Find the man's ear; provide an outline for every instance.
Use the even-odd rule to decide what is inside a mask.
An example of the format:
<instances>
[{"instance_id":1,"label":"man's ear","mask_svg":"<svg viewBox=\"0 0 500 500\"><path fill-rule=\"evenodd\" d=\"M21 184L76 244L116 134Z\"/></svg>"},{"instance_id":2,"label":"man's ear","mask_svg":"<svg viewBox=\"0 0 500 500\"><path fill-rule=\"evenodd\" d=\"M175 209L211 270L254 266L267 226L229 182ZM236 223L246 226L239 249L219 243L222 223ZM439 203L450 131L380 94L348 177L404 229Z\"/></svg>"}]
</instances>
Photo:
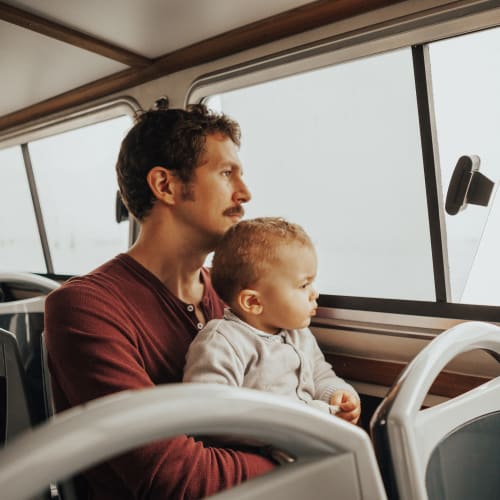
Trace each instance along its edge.
<instances>
[{"instance_id":1,"label":"man's ear","mask_svg":"<svg viewBox=\"0 0 500 500\"><path fill-rule=\"evenodd\" d=\"M154 166L148 173L146 179L149 186L155 198L163 201L168 204L174 204L176 199L176 195L181 182L176 175L164 167L158 166Z\"/></svg>"},{"instance_id":2,"label":"man's ear","mask_svg":"<svg viewBox=\"0 0 500 500\"><path fill-rule=\"evenodd\" d=\"M242 311L246 313L256 315L260 315L263 311L263 304L262 306L260 295L258 291L250 289L245 289L240 291L237 297L237 302Z\"/></svg>"}]
</instances>

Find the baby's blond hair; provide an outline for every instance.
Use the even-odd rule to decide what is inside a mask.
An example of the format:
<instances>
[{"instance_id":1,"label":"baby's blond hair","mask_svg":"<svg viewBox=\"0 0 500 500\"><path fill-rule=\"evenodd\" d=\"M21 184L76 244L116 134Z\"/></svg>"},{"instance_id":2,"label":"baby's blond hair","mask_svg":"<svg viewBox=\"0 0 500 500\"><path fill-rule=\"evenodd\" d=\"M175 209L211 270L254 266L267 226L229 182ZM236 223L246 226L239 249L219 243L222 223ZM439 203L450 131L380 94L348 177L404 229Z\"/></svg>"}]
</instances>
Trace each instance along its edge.
<instances>
[{"instance_id":1,"label":"baby's blond hair","mask_svg":"<svg viewBox=\"0 0 500 500\"><path fill-rule=\"evenodd\" d=\"M298 243L305 246L313 246L309 237L301 226L276 217L265 217L242 221L233 226L227 231L215 250L211 273L212 284L219 296L229 305L230 305L242 289L253 287L278 258L280 246L292 243Z\"/></svg>"}]
</instances>

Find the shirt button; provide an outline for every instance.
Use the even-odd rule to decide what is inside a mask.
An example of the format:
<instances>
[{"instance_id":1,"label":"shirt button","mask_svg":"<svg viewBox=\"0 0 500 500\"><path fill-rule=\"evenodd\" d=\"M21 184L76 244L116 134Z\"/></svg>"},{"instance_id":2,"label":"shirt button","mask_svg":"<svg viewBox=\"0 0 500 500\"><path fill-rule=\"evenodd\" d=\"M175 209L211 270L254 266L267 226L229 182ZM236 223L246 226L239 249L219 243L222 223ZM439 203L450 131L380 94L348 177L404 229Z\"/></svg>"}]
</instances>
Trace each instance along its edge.
<instances>
[{"instance_id":1,"label":"shirt button","mask_svg":"<svg viewBox=\"0 0 500 500\"><path fill-rule=\"evenodd\" d=\"M194 311L194 306L190 304L187 306L187 310L190 312Z\"/></svg>"},{"instance_id":2,"label":"shirt button","mask_svg":"<svg viewBox=\"0 0 500 500\"><path fill-rule=\"evenodd\" d=\"M200 331L202 329L204 325L202 323L198 323L197 326L197 327Z\"/></svg>"}]
</instances>

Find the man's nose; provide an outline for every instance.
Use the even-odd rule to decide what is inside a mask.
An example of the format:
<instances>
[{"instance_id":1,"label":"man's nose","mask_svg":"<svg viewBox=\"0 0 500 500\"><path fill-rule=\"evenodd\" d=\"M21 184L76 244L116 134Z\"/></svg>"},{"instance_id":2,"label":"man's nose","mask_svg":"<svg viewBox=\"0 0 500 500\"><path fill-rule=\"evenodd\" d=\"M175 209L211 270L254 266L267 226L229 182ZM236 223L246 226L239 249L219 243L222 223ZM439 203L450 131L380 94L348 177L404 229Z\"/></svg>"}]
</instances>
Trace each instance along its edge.
<instances>
[{"instance_id":1,"label":"man's nose","mask_svg":"<svg viewBox=\"0 0 500 500\"><path fill-rule=\"evenodd\" d=\"M244 182L240 179L237 186L235 186L235 191L233 196L233 200L238 203L247 203L251 198L251 194L248 188Z\"/></svg>"}]
</instances>

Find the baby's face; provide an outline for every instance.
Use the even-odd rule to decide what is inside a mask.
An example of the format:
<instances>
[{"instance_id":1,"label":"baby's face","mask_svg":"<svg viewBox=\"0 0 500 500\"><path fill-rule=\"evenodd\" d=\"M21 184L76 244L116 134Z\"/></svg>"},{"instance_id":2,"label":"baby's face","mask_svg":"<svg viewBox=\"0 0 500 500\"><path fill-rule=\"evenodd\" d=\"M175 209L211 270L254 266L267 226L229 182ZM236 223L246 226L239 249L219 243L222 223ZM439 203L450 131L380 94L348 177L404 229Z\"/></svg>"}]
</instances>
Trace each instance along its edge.
<instances>
[{"instance_id":1,"label":"baby's face","mask_svg":"<svg viewBox=\"0 0 500 500\"><path fill-rule=\"evenodd\" d=\"M265 327L264 331L275 332L281 329L299 329L309 326L311 318L316 313L318 292L312 286L316 275L317 267L317 260L315 251L311 246L298 243L294 243L280 246L278 250L279 260L272 265L266 274L260 279L256 288L260 295L263 308L261 319Z\"/></svg>"}]
</instances>

